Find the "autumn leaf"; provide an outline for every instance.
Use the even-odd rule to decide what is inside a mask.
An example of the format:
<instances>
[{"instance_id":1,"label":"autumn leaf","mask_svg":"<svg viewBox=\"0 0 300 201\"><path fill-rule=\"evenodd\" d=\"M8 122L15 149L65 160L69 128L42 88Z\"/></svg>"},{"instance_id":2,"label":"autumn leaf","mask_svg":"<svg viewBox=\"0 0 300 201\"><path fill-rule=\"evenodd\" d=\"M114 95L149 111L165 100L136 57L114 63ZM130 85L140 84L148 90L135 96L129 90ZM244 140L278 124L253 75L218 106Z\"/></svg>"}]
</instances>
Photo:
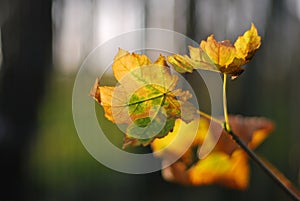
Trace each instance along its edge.
<instances>
[{"instance_id":1,"label":"autumn leaf","mask_svg":"<svg viewBox=\"0 0 300 201\"><path fill-rule=\"evenodd\" d=\"M168 56L168 61L172 64L174 68L177 72L182 73L188 72L190 73L194 70L194 66L192 64L190 58L185 55L186 56L178 55L174 55L172 56Z\"/></svg>"},{"instance_id":2,"label":"autumn leaf","mask_svg":"<svg viewBox=\"0 0 300 201\"><path fill-rule=\"evenodd\" d=\"M120 48L117 54L114 59L114 62L112 66L115 78L119 81L130 72L134 71L136 69L141 67L142 66L146 66L151 64L151 62L149 58L147 56L134 53L131 54L127 51Z\"/></svg>"},{"instance_id":3,"label":"autumn leaf","mask_svg":"<svg viewBox=\"0 0 300 201\"><path fill-rule=\"evenodd\" d=\"M201 69L219 72L218 68L216 66L210 59L202 49L189 46L190 54L191 58L186 55L182 56L177 54L172 56L168 56L168 62L171 63L175 70L180 73L184 73L188 72L190 73L195 69Z\"/></svg>"},{"instance_id":4,"label":"autumn leaf","mask_svg":"<svg viewBox=\"0 0 300 201\"><path fill-rule=\"evenodd\" d=\"M114 75L118 82L117 86L101 86L98 79L96 81L91 93L93 97L104 109L105 117L114 123L119 124L127 124L126 135L124 141L125 146L130 144L135 145L147 145L155 138L163 137L173 129L176 118L180 118L187 122L191 122L194 118L197 110L188 101L192 96L189 91L184 91L176 86L178 82L178 76L172 74L168 65L164 57L160 56L153 64L147 56L133 53L131 54L127 51L120 49L115 58L112 66Z\"/></svg>"},{"instance_id":5,"label":"autumn leaf","mask_svg":"<svg viewBox=\"0 0 300 201\"><path fill-rule=\"evenodd\" d=\"M168 57L168 62L174 66L174 69L181 73L191 72L195 69L201 69L220 72L231 75L233 79L234 78L240 75L244 70L242 66L249 62L252 58L257 50L260 46L261 42L261 38L258 34L257 29L252 22L251 28L242 35L244 36L239 36L235 43L233 44L228 40L218 42L213 35L209 36L206 41L201 41L199 48L193 47L189 47L190 52L190 56L173 55Z\"/></svg>"},{"instance_id":6,"label":"autumn leaf","mask_svg":"<svg viewBox=\"0 0 300 201\"><path fill-rule=\"evenodd\" d=\"M226 40L219 42L215 40L214 35L210 35L207 39L207 41L201 41L200 46L203 50L209 57L212 61L213 63L221 67L225 67L231 64L235 57L235 47L233 46L232 45L229 40Z\"/></svg>"},{"instance_id":7,"label":"autumn leaf","mask_svg":"<svg viewBox=\"0 0 300 201\"><path fill-rule=\"evenodd\" d=\"M175 124L174 131L161 139L156 139L152 142L151 146L154 152L161 150L165 150L157 156L162 158L163 161L167 161L171 153L176 155L180 153L178 150L179 145L175 146L170 146L166 149L164 149L177 136L179 131L186 133L191 132L195 129L195 125L199 124L196 136L192 145L186 153L181 156L179 160L174 163L170 166L162 170L162 175L166 180L186 185L199 185L218 184L237 189L245 189L249 183L249 173L248 156L239 146L238 147L228 134L223 131L219 140L212 152L205 158L201 160L197 159L197 150L195 153L194 149L201 147L202 144L206 135L214 135L220 125L215 122L211 122L207 119L201 117L188 124L180 120L176 120ZM264 118L233 116L229 116L229 120L233 131L252 149L256 148L268 135L273 129L273 123ZM211 129L208 128L211 123Z\"/></svg>"}]
</instances>

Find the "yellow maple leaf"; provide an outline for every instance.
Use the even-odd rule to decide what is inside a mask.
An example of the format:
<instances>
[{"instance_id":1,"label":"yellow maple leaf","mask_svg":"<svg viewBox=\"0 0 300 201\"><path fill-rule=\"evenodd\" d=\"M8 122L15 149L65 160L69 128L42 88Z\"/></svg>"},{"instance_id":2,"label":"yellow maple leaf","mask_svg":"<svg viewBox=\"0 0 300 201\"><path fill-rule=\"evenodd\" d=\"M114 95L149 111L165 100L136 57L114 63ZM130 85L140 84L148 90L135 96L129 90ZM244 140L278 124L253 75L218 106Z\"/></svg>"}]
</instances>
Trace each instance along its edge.
<instances>
[{"instance_id":1,"label":"yellow maple leaf","mask_svg":"<svg viewBox=\"0 0 300 201\"><path fill-rule=\"evenodd\" d=\"M113 63L112 67L114 74L115 78L119 81L120 80L130 72L142 66L150 65L151 63L150 59L145 55L142 55L134 53L131 54L127 51L120 48L117 54L114 59L114 63Z\"/></svg>"},{"instance_id":2,"label":"yellow maple leaf","mask_svg":"<svg viewBox=\"0 0 300 201\"><path fill-rule=\"evenodd\" d=\"M257 30L253 23L252 24L250 30L246 31L243 36L239 36L235 43L234 42L234 46L236 49L236 57L239 58L243 59L246 61L244 62L249 62L258 48L260 47L261 43L261 38L258 34Z\"/></svg>"},{"instance_id":3,"label":"yellow maple leaf","mask_svg":"<svg viewBox=\"0 0 300 201\"><path fill-rule=\"evenodd\" d=\"M131 144L136 145L148 145L155 137L162 137L172 130L174 125L175 119L181 118L187 122L193 121L196 110L188 100L193 96L190 92L177 88L178 76L171 73L170 69L165 59L162 54L153 64L147 56L133 53L120 49L118 53L115 57L114 62L112 66L114 75L118 82L117 86L101 86L98 79L96 81L91 91L91 96L103 107L104 111L105 117L114 123L119 124L128 124L124 146Z\"/></svg>"},{"instance_id":4,"label":"yellow maple leaf","mask_svg":"<svg viewBox=\"0 0 300 201\"><path fill-rule=\"evenodd\" d=\"M215 40L214 35L210 35L207 39L207 41L201 41L200 46L206 54L207 54L214 64L224 67L227 66L232 63L232 62L236 55L236 52L235 47L233 47L229 40L227 40L219 42Z\"/></svg>"},{"instance_id":5,"label":"yellow maple leaf","mask_svg":"<svg viewBox=\"0 0 300 201\"><path fill-rule=\"evenodd\" d=\"M213 71L217 71L223 73L231 75L233 79L234 78L240 75L244 70L242 66L250 61L261 44L261 38L258 34L257 29L252 22L251 28L244 33L243 36L239 36L234 45L228 40L218 42L214 37L214 35L209 36L206 41L201 41L199 48L193 47L189 47L190 52L190 56L173 55L168 57L168 61L172 64L177 71L181 73L187 72L191 72L195 69L201 69Z\"/></svg>"},{"instance_id":6,"label":"yellow maple leaf","mask_svg":"<svg viewBox=\"0 0 300 201\"><path fill-rule=\"evenodd\" d=\"M176 120L175 124L174 131L161 139L155 139L151 145L153 150L156 151L163 149L171 142L176 141L176 136L180 136L179 132L187 133L191 132L195 129L195 125L199 125L196 136L193 143L187 152L181 156L179 160L174 163L170 166L162 170L163 177L167 180L187 185L203 185L214 184L214 183L237 189L244 189L248 186L249 180L249 173L248 156L242 149L238 147L232 139L223 131L219 140L212 152L206 157L206 158L194 161L197 154L193 152L195 147L200 147L202 144L206 135L212 135L216 127L220 127L220 125L214 122L211 122L204 118L199 118L188 124L180 120ZM266 138L273 128L273 124L269 120L262 118L246 118L239 116L230 116L229 118L232 129L252 149L259 145L265 137ZM169 153L176 154L174 155L181 153L180 144L174 144L174 146L170 146L158 155L156 155L164 160L168 160ZM209 124L211 123L211 130L209 130Z\"/></svg>"}]
</instances>

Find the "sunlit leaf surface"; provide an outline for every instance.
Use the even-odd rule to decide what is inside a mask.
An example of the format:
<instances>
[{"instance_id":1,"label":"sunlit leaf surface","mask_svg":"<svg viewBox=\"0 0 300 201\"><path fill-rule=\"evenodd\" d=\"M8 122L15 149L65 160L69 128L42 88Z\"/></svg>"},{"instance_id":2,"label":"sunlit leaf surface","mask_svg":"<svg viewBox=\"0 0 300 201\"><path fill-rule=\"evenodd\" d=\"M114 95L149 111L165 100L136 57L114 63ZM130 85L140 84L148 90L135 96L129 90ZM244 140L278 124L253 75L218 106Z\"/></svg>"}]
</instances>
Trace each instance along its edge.
<instances>
[{"instance_id":1,"label":"sunlit leaf surface","mask_svg":"<svg viewBox=\"0 0 300 201\"><path fill-rule=\"evenodd\" d=\"M184 133L191 132L195 129L195 125L199 123L198 131L193 143L189 150L176 162L163 170L162 174L166 180L187 185L197 185L220 184L231 188L240 189L245 189L249 183L249 167L247 154L237 145L235 143L228 134L223 131L219 140L212 152L205 158L201 160L197 159L197 150L201 145L206 135L214 135L214 133L220 125L201 117L201 119L196 119L189 124L177 119L175 123L174 131L162 139L155 139L151 144L153 151L157 151L166 147L178 134L179 130ZM273 129L273 123L265 118L230 116L229 119L232 129L249 147L253 149L259 145L269 134ZM157 156L167 161L170 154L179 154L180 146L170 146ZM209 130L209 125L211 122L211 127Z\"/></svg>"},{"instance_id":2,"label":"sunlit leaf surface","mask_svg":"<svg viewBox=\"0 0 300 201\"><path fill-rule=\"evenodd\" d=\"M196 112L195 108L188 101L192 96L189 91L185 91L177 87L178 80L178 76L172 74L169 67L166 62L165 57L161 56L152 64L147 56L133 53L131 54L127 51L120 49L115 58L112 66L114 75L118 82L117 86L101 86L98 79L96 81L91 93L93 97L104 109L105 117L114 123L119 124L128 124L124 145L147 145L155 138L164 136L172 130L176 119L180 118L187 122L192 121Z\"/></svg>"},{"instance_id":3,"label":"sunlit leaf surface","mask_svg":"<svg viewBox=\"0 0 300 201\"><path fill-rule=\"evenodd\" d=\"M233 45L229 40L219 41L218 43L213 34L209 36L206 41L201 41L199 48L195 47L189 47L190 51L190 56L174 55L168 57L168 62L172 64L177 71L181 73L191 72L195 69L201 69L220 72L231 75L233 79L239 75L245 70L241 67L250 61L261 44L261 38L258 34L256 27L252 24L250 29L245 32L243 36L239 36Z\"/></svg>"}]
</instances>

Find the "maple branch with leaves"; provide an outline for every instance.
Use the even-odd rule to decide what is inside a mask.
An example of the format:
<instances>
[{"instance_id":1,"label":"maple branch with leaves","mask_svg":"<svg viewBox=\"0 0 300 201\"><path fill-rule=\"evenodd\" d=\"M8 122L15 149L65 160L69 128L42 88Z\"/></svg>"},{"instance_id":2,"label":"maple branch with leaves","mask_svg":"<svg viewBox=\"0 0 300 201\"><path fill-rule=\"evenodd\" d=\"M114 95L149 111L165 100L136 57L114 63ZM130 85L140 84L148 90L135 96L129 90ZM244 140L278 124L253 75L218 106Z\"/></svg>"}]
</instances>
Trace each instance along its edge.
<instances>
[{"instance_id":1,"label":"maple branch with leaves","mask_svg":"<svg viewBox=\"0 0 300 201\"><path fill-rule=\"evenodd\" d=\"M127 128L124 138L123 148L129 146L150 145L155 155L164 161L168 161L171 156L178 155L179 160L162 170L162 175L166 180L187 185L206 185L215 183L241 190L247 188L249 181L249 171L248 156L251 158L295 200L300 200L300 193L282 173L265 160L261 159L252 151L267 137L274 127L273 123L265 118L247 117L228 115L226 93L227 77L236 78L244 72L242 66L250 61L261 44L261 39L253 23L250 29L237 39L234 44L227 40L219 42L215 40L213 35L209 36L206 41L201 41L200 47L189 47L189 56L176 54L166 57L161 55L153 64L146 55L134 54L120 48L115 58L112 67L118 86L101 86L98 78L91 92L91 96L103 107L106 118L116 124L126 124ZM179 73L191 73L196 69L207 70L223 74L223 98L224 118L217 118L198 110L191 102L192 95L189 91L178 88L178 76L171 71L168 63ZM189 148L182 154L179 143L169 147L177 137L194 132L195 136ZM214 145L207 157L201 158L198 150L208 144Z\"/></svg>"}]
</instances>

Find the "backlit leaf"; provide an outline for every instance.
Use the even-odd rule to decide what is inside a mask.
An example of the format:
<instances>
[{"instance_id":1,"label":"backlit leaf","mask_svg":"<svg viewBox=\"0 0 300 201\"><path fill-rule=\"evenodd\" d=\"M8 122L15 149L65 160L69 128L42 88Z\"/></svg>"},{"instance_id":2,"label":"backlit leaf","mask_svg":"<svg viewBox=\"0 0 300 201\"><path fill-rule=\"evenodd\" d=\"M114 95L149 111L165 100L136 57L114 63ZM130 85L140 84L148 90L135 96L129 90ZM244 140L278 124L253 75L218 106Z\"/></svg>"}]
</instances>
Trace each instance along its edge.
<instances>
[{"instance_id":1,"label":"backlit leaf","mask_svg":"<svg viewBox=\"0 0 300 201\"><path fill-rule=\"evenodd\" d=\"M258 48L260 47L261 43L261 38L258 34L256 27L252 23L250 30L246 31L243 36L239 36L235 43L234 44L235 49L236 47L236 52L237 58L242 58L246 61L244 62L249 62Z\"/></svg>"},{"instance_id":2,"label":"backlit leaf","mask_svg":"<svg viewBox=\"0 0 300 201\"><path fill-rule=\"evenodd\" d=\"M120 80L126 75L130 72L134 70L139 67L151 64L151 62L147 56L133 53L131 54L127 51L120 48L117 54L114 59L114 62L112 66L115 78L119 81Z\"/></svg>"},{"instance_id":3,"label":"backlit leaf","mask_svg":"<svg viewBox=\"0 0 300 201\"><path fill-rule=\"evenodd\" d=\"M176 87L178 80L178 76L172 74L164 57L160 56L156 62L152 63L147 56L133 53L131 54L127 51L120 49L115 58L112 66L114 74L118 82L117 86L100 86L99 80L97 79L91 93L93 97L99 104L103 106L106 118L117 124L128 124L124 144L125 146L130 144L135 145L147 145L155 138L160 138L166 135L173 129L174 125L175 119L180 118L187 122L193 121L197 110L188 101L192 96L190 92Z\"/></svg>"},{"instance_id":4,"label":"backlit leaf","mask_svg":"<svg viewBox=\"0 0 300 201\"><path fill-rule=\"evenodd\" d=\"M215 64L222 67L224 66L225 67L231 64L235 57L235 47L227 40L219 42L215 40L214 35L210 35L207 39L207 41L201 41L200 46L206 54L207 54L214 64Z\"/></svg>"},{"instance_id":5,"label":"backlit leaf","mask_svg":"<svg viewBox=\"0 0 300 201\"><path fill-rule=\"evenodd\" d=\"M180 154L180 145L172 146L166 146L175 139L179 132L187 133L192 132L199 123L198 131L193 143L188 151L177 161L170 166L162 170L162 173L165 179L169 181L187 185L199 185L218 184L237 189L245 189L249 183L249 168L247 155L242 149L237 146L228 134L223 131L219 140L212 152L205 158L201 160L197 159L197 153L193 149L201 147L206 135L214 135L220 125L214 122L210 122L205 118L200 117L189 124L177 119L175 123L174 131L161 139L155 139L151 144L153 150L156 151L164 149L161 154L156 156L163 158L161 159L167 161L170 153L176 154ZM259 145L268 135L273 129L273 123L264 118L233 116L229 116L229 120L233 130L249 147L253 149ZM211 124L211 129L209 129L209 124Z\"/></svg>"},{"instance_id":6,"label":"backlit leaf","mask_svg":"<svg viewBox=\"0 0 300 201\"><path fill-rule=\"evenodd\" d=\"M168 57L168 60L174 67L179 73L191 72L195 69L201 69L220 72L231 75L233 79L234 78L240 75L244 70L242 66L250 61L259 47L261 43L261 38L258 34L257 30L253 23L250 29L245 32L243 36L239 36L234 45L228 40L218 42L214 37L214 35L209 36L206 41L201 41L199 48L193 47L189 47L190 52L190 56L173 55Z\"/></svg>"}]
</instances>

